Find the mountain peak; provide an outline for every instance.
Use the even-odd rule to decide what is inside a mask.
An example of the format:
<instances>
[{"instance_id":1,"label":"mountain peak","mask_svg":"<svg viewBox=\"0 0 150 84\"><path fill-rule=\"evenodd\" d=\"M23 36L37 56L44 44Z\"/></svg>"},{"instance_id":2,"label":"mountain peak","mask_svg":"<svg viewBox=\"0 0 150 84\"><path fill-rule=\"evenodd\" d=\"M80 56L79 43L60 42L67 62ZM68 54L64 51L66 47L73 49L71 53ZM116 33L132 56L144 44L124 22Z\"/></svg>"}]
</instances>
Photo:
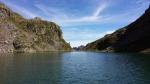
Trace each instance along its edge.
<instances>
[{"instance_id":1,"label":"mountain peak","mask_svg":"<svg viewBox=\"0 0 150 84\"><path fill-rule=\"evenodd\" d=\"M33 20L43 20L39 17L34 17Z\"/></svg>"},{"instance_id":2,"label":"mountain peak","mask_svg":"<svg viewBox=\"0 0 150 84\"><path fill-rule=\"evenodd\" d=\"M5 5L6 4L0 3L0 4L0 9L10 10L9 11L11 10Z\"/></svg>"},{"instance_id":3,"label":"mountain peak","mask_svg":"<svg viewBox=\"0 0 150 84\"><path fill-rule=\"evenodd\" d=\"M52 22L47 21L43 21L43 20L37 17L36 17L33 19L26 19L24 18L20 15L12 11L5 5L1 3L0 4L0 53L3 52L28 52L45 51L66 51L71 50L71 48L69 44L63 39L60 27L56 24Z\"/></svg>"},{"instance_id":4,"label":"mountain peak","mask_svg":"<svg viewBox=\"0 0 150 84\"><path fill-rule=\"evenodd\" d=\"M146 13L150 13L150 4L149 7L145 12Z\"/></svg>"},{"instance_id":5,"label":"mountain peak","mask_svg":"<svg viewBox=\"0 0 150 84\"><path fill-rule=\"evenodd\" d=\"M94 42L90 43L83 48L86 50L94 50L107 51L124 52L150 52L150 32L149 34L150 30L150 5L149 7L141 17L139 18L134 22L125 27L126 28L121 29L121 32L118 31L118 30L110 35L106 37L104 37Z\"/></svg>"},{"instance_id":6,"label":"mountain peak","mask_svg":"<svg viewBox=\"0 0 150 84\"><path fill-rule=\"evenodd\" d=\"M0 3L0 16L2 19L7 17L8 16L13 15L11 14L12 12L5 4L1 3Z\"/></svg>"}]
</instances>

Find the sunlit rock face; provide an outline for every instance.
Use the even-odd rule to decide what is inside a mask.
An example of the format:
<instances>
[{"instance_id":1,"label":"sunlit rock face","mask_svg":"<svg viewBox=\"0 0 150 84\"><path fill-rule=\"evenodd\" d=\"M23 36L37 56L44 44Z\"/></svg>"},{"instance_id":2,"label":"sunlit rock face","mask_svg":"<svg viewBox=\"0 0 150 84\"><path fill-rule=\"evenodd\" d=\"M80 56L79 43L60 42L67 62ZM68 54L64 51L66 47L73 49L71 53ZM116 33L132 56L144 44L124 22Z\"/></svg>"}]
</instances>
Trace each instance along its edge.
<instances>
[{"instance_id":1,"label":"sunlit rock face","mask_svg":"<svg viewBox=\"0 0 150 84\"><path fill-rule=\"evenodd\" d=\"M71 50L71 48L69 44L64 40L62 36L62 32L59 26L53 22L44 21L37 17L33 19L26 19L19 15L20 14L15 13L8 8L3 4L0 4L0 52L29 52L46 51L67 51Z\"/></svg>"},{"instance_id":2,"label":"sunlit rock face","mask_svg":"<svg viewBox=\"0 0 150 84\"><path fill-rule=\"evenodd\" d=\"M105 36L102 38L94 42L87 44L84 48L84 50L97 50L106 51L111 52L109 51L122 52L150 52L150 6L141 17L134 22L127 26L121 29L120 29L113 33Z\"/></svg>"}]
</instances>

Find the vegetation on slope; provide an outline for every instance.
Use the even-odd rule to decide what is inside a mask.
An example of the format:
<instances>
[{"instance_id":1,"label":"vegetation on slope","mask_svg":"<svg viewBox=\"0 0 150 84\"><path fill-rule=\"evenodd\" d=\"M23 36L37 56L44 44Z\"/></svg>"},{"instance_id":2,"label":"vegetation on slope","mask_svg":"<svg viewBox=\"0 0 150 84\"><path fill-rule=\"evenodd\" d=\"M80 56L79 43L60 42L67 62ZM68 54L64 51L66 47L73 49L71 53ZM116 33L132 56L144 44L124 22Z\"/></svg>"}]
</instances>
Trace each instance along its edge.
<instances>
[{"instance_id":1,"label":"vegetation on slope","mask_svg":"<svg viewBox=\"0 0 150 84\"><path fill-rule=\"evenodd\" d=\"M1 49L0 51L6 52L13 51L29 52L38 51L62 51L71 50L71 48L69 44L65 42L65 41L62 36L62 32L59 26L53 22L44 21L37 17L36 17L33 19L25 19L21 16L19 14L15 13L8 8L3 4L0 4L0 31L1 37L0 42L1 40L0 49ZM6 41L8 41L7 44L4 44L2 43ZM9 42L8 39L11 38L11 39Z\"/></svg>"}]
</instances>

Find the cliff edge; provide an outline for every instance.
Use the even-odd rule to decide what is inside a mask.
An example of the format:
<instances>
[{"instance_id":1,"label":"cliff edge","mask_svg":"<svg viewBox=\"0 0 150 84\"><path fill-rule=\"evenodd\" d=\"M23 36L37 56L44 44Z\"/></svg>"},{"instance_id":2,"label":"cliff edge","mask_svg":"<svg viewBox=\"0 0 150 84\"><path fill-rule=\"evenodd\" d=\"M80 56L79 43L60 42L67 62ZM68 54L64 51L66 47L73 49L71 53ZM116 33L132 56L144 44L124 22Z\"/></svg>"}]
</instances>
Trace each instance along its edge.
<instances>
[{"instance_id":1,"label":"cliff edge","mask_svg":"<svg viewBox=\"0 0 150 84\"><path fill-rule=\"evenodd\" d=\"M136 21L125 27L118 30L111 34L109 34L100 39L98 39L98 40L88 44L82 49L85 50L96 50L100 51L115 52L150 52L150 6L141 17L136 20Z\"/></svg>"},{"instance_id":2,"label":"cliff edge","mask_svg":"<svg viewBox=\"0 0 150 84\"><path fill-rule=\"evenodd\" d=\"M7 7L3 4L0 4L0 52L29 52L46 51L70 51L71 49L70 44L66 43L62 36L62 32L60 28L56 23L42 20L40 18L36 17L33 19L26 19L24 18L20 15L12 11Z\"/></svg>"}]
</instances>

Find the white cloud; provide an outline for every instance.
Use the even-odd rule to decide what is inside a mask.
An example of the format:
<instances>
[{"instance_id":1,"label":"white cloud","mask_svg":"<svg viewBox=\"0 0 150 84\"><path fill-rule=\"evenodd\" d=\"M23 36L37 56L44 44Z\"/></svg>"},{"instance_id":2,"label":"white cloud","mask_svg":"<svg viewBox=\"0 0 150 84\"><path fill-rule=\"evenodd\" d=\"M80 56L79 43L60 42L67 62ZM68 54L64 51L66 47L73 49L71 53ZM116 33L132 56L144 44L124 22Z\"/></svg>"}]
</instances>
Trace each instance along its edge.
<instances>
[{"instance_id":1,"label":"white cloud","mask_svg":"<svg viewBox=\"0 0 150 84\"><path fill-rule=\"evenodd\" d=\"M145 5L145 4L150 3L150 1L148 0L137 0L136 3L136 4Z\"/></svg>"},{"instance_id":2,"label":"white cloud","mask_svg":"<svg viewBox=\"0 0 150 84\"><path fill-rule=\"evenodd\" d=\"M98 6L93 10L91 10L91 16L90 14L89 16L87 15L80 17L75 16L77 17L70 17L74 14L69 14L69 13L60 8L59 9L57 8L50 7L40 4L35 4L35 8L36 7L42 11L47 17L44 17L44 19L53 21L62 25L74 24L78 24L79 22L81 25L81 21L82 23L93 22L98 22L101 18L102 16L101 15L102 11L106 10L104 9L108 7L108 4L106 3L100 3L102 4L98 4L100 5ZM93 11L95 12L92 13L92 11Z\"/></svg>"},{"instance_id":3,"label":"white cloud","mask_svg":"<svg viewBox=\"0 0 150 84\"><path fill-rule=\"evenodd\" d=\"M34 13L26 9L25 8L14 4L6 1L3 1L3 3L4 3L15 12L17 12L24 16L24 17L29 18L33 18L37 16L39 16Z\"/></svg>"},{"instance_id":4,"label":"white cloud","mask_svg":"<svg viewBox=\"0 0 150 84\"><path fill-rule=\"evenodd\" d=\"M62 8L57 8L44 5L43 5L39 3L34 4L35 7L39 9L39 10L36 11L41 12L37 14L37 12L32 10L28 10L23 7L16 5L10 2L6 2L3 0L6 4L16 12L18 12L23 15L23 16L28 18L32 18L37 16L42 18L46 20L50 20L55 22L64 27L65 26L73 26L93 24L101 24L105 23L109 24L116 23L121 23L128 24L138 18L144 11L150 3L150 1L148 0L132 0L131 2L137 6L136 8L131 9L127 9L127 11L122 12L114 14L104 14L103 12L108 9L109 10L108 6L109 7L113 5L112 4L111 2L106 2L106 1L98 3L98 2L93 5L100 4L96 7L94 8L90 8L94 10L90 10L88 11L92 13L82 16L77 16L73 17L71 16L75 14L70 14L69 11L67 11ZM74 29L72 29L63 31L64 33L65 40L70 41L72 46L79 46L83 44L86 44L92 41L94 41L102 37L106 34L108 34L113 32L115 31L108 31L102 32L90 29L84 30L85 29L76 28ZM117 5L121 3L116 2L119 0L111 0L115 3L118 3L114 5ZM27 0L23 0L25 1ZM135 3L136 1L136 5ZM93 7L92 5L91 7ZM46 16L43 16L44 15Z\"/></svg>"},{"instance_id":5,"label":"white cloud","mask_svg":"<svg viewBox=\"0 0 150 84\"><path fill-rule=\"evenodd\" d=\"M92 18L93 17L98 17L101 12L107 7L107 4L100 4L99 6L93 14Z\"/></svg>"},{"instance_id":6,"label":"white cloud","mask_svg":"<svg viewBox=\"0 0 150 84\"><path fill-rule=\"evenodd\" d=\"M16 7L17 11L21 11L21 14L28 18L32 18L37 17L37 15L31 12L24 8L22 8Z\"/></svg>"},{"instance_id":7,"label":"white cloud","mask_svg":"<svg viewBox=\"0 0 150 84\"><path fill-rule=\"evenodd\" d=\"M112 6L112 2L104 2L102 3L93 10L90 12L94 11L94 12L90 14L92 15L87 15L80 17L73 18L68 15L68 14L64 12L61 14L67 16L61 19L56 17L54 20L54 21L58 23L62 26L70 26L81 25L96 24L106 24L121 23L125 23L125 25L126 25L134 21L140 16L142 15L145 10L145 7L146 9L149 3L150 5L150 2L147 0L138 0L137 2L138 4L135 10L134 8L132 9L124 10L124 12L121 12L117 14L102 14L102 12L106 10L106 8L110 9L108 8L111 4ZM116 5L120 4L116 2L117 3ZM135 5L135 0L134 3ZM58 14L57 16L59 16Z\"/></svg>"},{"instance_id":8,"label":"white cloud","mask_svg":"<svg viewBox=\"0 0 150 84\"><path fill-rule=\"evenodd\" d=\"M72 47L77 47L83 45L85 46L87 43L91 42L91 40L77 40L75 41L71 41L71 43L70 43Z\"/></svg>"},{"instance_id":9,"label":"white cloud","mask_svg":"<svg viewBox=\"0 0 150 84\"><path fill-rule=\"evenodd\" d=\"M105 3L101 4L96 8L96 9L90 16L86 16L74 18L69 18L69 17L62 20L58 20L58 22L63 23L75 23L88 22L96 22L100 20L102 16L100 15L103 10L104 12L104 9L109 5ZM56 20L57 20L57 19L56 18Z\"/></svg>"},{"instance_id":10,"label":"white cloud","mask_svg":"<svg viewBox=\"0 0 150 84\"><path fill-rule=\"evenodd\" d=\"M51 20L51 21L55 21L57 18L57 21L56 22L62 19L68 18L67 14L63 12L65 11L61 10L61 8L57 9L59 8L50 7L44 6L46 5L39 4L35 4L35 8L36 6L39 10L40 8L41 13L42 11L43 13L44 14L48 17L44 17L44 19Z\"/></svg>"},{"instance_id":11,"label":"white cloud","mask_svg":"<svg viewBox=\"0 0 150 84\"><path fill-rule=\"evenodd\" d=\"M69 29L64 32L64 37L66 41L67 39L68 43L70 41L72 47L76 47L82 45L86 45L86 44L96 40L103 37L104 35L109 34L114 32L114 30L109 30L104 32L96 31L89 29L90 28L85 29L85 28L81 30L83 31L79 30L75 29L77 28L72 28L70 29Z\"/></svg>"}]
</instances>

